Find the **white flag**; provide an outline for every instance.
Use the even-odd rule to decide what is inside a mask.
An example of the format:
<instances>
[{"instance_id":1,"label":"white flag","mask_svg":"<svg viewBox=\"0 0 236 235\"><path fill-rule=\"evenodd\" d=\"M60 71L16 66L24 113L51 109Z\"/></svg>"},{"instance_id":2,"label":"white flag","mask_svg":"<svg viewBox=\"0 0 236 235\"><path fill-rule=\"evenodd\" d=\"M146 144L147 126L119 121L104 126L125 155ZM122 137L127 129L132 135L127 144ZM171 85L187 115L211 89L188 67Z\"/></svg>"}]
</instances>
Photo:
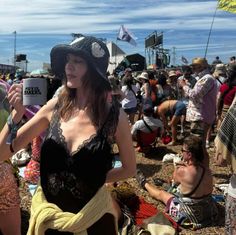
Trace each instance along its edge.
<instances>
[{"instance_id":1,"label":"white flag","mask_svg":"<svg viewBox=\"0 0 236 235\"><path fill-rule=\"evenodd\" d=\"M137 39L131 32L127 30L128 29L123 26L125 25L121 25L120 29L119 30L118 37L117 35L117 40L125 41L130 43L131 44L135 46L137 45L136 40Z\"/></svg>"}]
</instances>

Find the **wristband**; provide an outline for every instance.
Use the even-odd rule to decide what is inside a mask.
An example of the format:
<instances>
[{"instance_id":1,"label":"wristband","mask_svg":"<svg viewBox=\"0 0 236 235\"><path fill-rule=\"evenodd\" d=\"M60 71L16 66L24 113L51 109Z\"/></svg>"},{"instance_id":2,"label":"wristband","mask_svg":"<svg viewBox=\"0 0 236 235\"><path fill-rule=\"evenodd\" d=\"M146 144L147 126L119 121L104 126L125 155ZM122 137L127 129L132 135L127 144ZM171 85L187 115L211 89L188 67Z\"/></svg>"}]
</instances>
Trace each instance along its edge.
<instances>
[{"instance_id":1,"label":"wristband","mask_svg":"<svg viewBox=\"0 0 236 235\"><path fill-rule=\"evenodd\" d=\"M21 125L21 122L20 122L16 124L14 123L12 119L12 115L11 114L8 116L7 123L9 128L9 132L10 132L8 136L7 135L7 139L6 144L10 144L10 146L15 138L16 138L17 132ZM10 148L11 148L10 150L14 152L13 148L12 150L12 145Z\"/></svg>"}]
</instances>

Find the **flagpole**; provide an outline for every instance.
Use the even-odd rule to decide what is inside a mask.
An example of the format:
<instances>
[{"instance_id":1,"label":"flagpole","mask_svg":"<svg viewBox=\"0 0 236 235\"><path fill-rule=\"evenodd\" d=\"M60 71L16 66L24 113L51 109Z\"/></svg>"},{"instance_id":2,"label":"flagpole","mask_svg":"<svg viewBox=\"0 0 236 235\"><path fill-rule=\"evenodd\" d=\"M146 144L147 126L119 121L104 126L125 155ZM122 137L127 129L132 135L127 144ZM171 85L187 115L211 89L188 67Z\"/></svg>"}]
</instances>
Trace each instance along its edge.
<instances>
[{"instance_id":1,"label":"flagpole","mask_svg":"<svg viewBox=\"0 0 236 235\"><path fill-rule=\"evenodd\" d=\"M120 29L119 30L117 34L116 39L115 52L115 70L117 66L117 49L118 37ZM120 25L120 27L121 27L121 26Z\"/></svg>"},{"instance_id":2,"label":"flagpole","mask_svg":"<svg viewBox=\"0 0 236 235\"><path fill-rule=\"evenodd\" d=\"M114 71L116 69L117 63L117 37L116 39L115 52L115 68Z\"/></svg>"},{"instance_id":3,"label":"flagpole","mask_svg":"<svg viewBox=\"0 0 236 235\"><path fill-rule=\"evenodd\" d=\"M16 31L13 32L14 36L14 56L13 60L14 66L14 72L16 72Z\"/></svg>"},{"instance_id":4,"label":"flagpole","mask_svg":"<svg viewBox=\"0 0 236 235\"><path fill-rule=\"evenodd\" d=\"M213 25L215 20L216 12L217 14L218 5L219 4L217 4L213 17L210 29L209 33L206 47L205 52L204 58L206 58L208 50L209 43L211 34L212 33Z\"/></svg>"}]
</instances>

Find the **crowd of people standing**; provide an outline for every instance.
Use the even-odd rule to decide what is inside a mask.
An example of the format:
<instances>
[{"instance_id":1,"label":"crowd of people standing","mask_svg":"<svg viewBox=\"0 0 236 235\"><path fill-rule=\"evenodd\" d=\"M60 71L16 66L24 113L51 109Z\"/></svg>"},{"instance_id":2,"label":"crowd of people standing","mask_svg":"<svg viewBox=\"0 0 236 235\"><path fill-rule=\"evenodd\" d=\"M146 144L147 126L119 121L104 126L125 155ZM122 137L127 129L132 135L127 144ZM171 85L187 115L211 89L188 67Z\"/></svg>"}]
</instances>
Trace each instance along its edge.
<instances>
[{"instance_id":1,"label":"crowd of people standing","mask_svg":"<svg viewBox=\"0 0 236 235\"><path fill-rule=\"evenodd\" d=\"M205 225L201 220L211 219L204 217L206 205L212 204L210 217L214 217L216 213L210 196L213 188L207 148L217 143L217 160L218 164L230 159L234 170L233 156L235 152L234 145L229 145L231 139L224 138L224 132L228 133L226 120L232 111L236 89L236 59L232 57L231 63L225 65L217 58L211 66L205 58L193 58L191 66L135 72L130 68L125 69L123 76L119 77L115 74L108 75L109 52L105 44L97 38L83 35L69 44L57 45L51 49L51 64L54 75L62 80L62 85L56 93L48 98L47 104L40 108L37 114L23 124L22 120L26 110L22 103L22 85L20 81L2 79L0 86L1 95L0 118L0 149L1 153L0 174L8 180L3 182L0 190L5 189L0 196L0 231L5 235L20 235L19 194L13 172L13 168L8 159L30 143L37 148L32 152L35 163L30 163L39 170L30 183L39 184L32 200L31 215L28 234L86 234L90 235L107 234L118 234L118 222L121 216L121 210L108 191L106 185L135 176L136 172L135 153L132 140L139 142L140 147L143 140L140 136L140 132L155 134L155 138L170 135L172 139L168 146L181 145L180 135L191 135L183 140L182 158L173 172L173 179L179 192L173 196L173 192L157 191L140 172L136 176L139 183L150 195L166 204L168 211L178 223L182 212L178 209L186 206L189 202L200 207L202 219L192 214L198 228ZM230 215L234 212L230 208L226 213L226 230L230 235L235 232L234 224L236 219ZM227 200L227 209L232 203L235 209L235 193L232 186L235 181L233 170L230 185L231 193ZM121 166L113 168L113 148L115 144L118 148ZM216 126L223 128L215 142L213 142L212 134ZM3 202L9 186L13 190L4 208ZM224 146L231 146L227 153L227 157L221 155L225 150ZM234 119L230 118L230 126L234 125ZM190 128L187 134L186 122ZM26 178L31 173L27 171Z\"/></svg>"}]
</instances>

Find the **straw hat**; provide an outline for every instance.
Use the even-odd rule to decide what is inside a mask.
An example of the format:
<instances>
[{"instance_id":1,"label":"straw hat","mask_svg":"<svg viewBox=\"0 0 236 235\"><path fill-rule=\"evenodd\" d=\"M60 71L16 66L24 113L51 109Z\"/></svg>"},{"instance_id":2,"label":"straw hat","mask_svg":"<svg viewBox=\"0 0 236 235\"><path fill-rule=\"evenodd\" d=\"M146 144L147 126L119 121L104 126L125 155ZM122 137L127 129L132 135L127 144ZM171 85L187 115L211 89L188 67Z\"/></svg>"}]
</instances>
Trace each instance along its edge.
<instances>
[{"instance_id":1,"label":"straw hat","mask_svg":"<svg viewBox=\"0 0 236 235\"><path fill-rule=\"evenodd\" d=\"M171 77L176 77L177 76L176 71L172 70L170 72L169 70L168 76Z\"/></svg>"},{"instance_id":2,"label":"straw hat","mask_svg":"<svg viewBox=\"0 0 236 235\"><path fill-rule=\"evenodd\" d=\"M198 58L194 58L192 61L192 65L191 63L192 66L196 65L200 65L204 67L207 67L208 65L208 63L206 59L204 58L196 57Z\"/></svg>"}]
</instances>

